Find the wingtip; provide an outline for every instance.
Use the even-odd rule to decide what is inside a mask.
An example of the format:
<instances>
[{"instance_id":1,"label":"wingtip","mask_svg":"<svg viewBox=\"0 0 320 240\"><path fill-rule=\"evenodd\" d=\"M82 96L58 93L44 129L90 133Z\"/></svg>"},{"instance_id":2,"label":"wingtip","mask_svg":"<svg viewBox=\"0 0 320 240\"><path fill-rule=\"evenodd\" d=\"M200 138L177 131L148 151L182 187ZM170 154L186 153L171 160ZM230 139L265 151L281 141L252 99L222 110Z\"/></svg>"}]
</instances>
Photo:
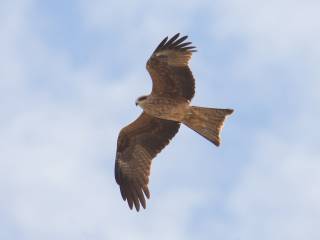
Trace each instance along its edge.
<instances>
[{"instance_id":1,"label":"wingtip","mask_svg":"<svg viewBox=\"0 0 320 240\"><path fill-rule=\"evenodd\" d=\"M139 212L140 210L140 205L136 205L138 206L135 206L136 211Z\"/></svg>"},{"instance_id":2,"label":"wingtip","mask_svg":"<svg viewBox=\"0 0 320 240\"><path fill-rule=\"evenodd\" d=\"M131 211L133 208L133 202L129 202L128 200L128 205Z\"/></svg>"},{"instance_id":3,"label":"wingtip","mask_svg":"<svg viewBox=\"0 0 320 240\"><path fill-rule=\"evenodd\" d=\"M153 53L157 52L158 51L167 49L171 49L173 48L177 50L191 52L191 53L196 51L194 46L190 46L191 42L185 42L185 41L188 37L188 35L182 36L181 37L180 33L176 33L175 35L170 38L167 36L164 38L156 48Z\"/></svg>"},{"instance_id":4,"label":"wingtip","mask_svg":"<svg viewBox=\"0 0 320 240\"><path fill-rule=\"evenodd\" d=\"M126 198L127 199L123 189L120 187L120 190L121 196L124 202L125 200L126 202Z\"/></svg>"},{"instance_id":5,"label":"wingtip","mask_svg":"<svg viewBox=\"0 0 320 240\"><path fill-rule=\"evenodd\" d=\"M150 192L147 186L143 186L142 188L144 193L148 200L149 198L150 200Z\"/></svg>"},{"instance_id":6,"label":"wingtip","mask_svg":"<svg viewBox=\"0 0 320 240\"><path fill-rule=\"evenodd\" d=\"M180 33L176 33L172 38L178 38L180 35Z\"/></svg>"},{"instance_id":7,"label":"wingtip","mask_svg":"<svg viewBox=\"0 0 320 240\"><path fill-rule=\"evenodd\" d=\"M220 141L213 141L214 145L217 147L221 146L220 145Z\"/></svg>"}]
</instances>

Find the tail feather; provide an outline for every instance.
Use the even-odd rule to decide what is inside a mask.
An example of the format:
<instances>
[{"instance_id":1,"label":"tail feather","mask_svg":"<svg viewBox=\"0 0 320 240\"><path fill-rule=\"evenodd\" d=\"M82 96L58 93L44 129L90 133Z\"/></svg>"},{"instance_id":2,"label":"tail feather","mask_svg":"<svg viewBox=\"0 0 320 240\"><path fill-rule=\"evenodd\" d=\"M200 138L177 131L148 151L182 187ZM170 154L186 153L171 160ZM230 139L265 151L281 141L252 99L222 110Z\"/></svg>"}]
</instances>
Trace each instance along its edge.
<instances>
[{"instance_id":1,"label":"tail feather","mask_svg":"<svg viewBox=\"0 0 320 240\"><path fill-rule=\"evenodd\" d=\"M233 109L223 109L209 108L191 106L183 121L184 124L204 137L211 142L218 146L220 145L220 133L223 127L224 122L227 116L233 113Z\"/></svg>"}]
</instances>

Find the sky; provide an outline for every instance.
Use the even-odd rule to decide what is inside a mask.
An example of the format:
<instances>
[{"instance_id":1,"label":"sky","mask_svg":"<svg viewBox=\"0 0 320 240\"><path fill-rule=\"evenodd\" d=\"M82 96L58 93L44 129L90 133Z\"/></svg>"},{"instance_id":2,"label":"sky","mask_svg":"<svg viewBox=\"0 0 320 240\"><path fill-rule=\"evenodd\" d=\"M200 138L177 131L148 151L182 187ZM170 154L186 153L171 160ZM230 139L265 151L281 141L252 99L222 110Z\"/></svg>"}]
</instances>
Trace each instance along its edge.
<instances>
[{"instance_id":1,"label":"sky","mask_svg":"<svg viewBox=\"0 0 320 240\"><path fill-rule=\"evenodd\" d=\"M25 240L58 240L169 239L283 240L320 239L319 221L320 217L320 151L319 146L320 94L320 31L320 2L316 0L236 0L172 1L166 0L155 2L143 0L121 1L83 0L71 1L1 0L0 16L0 239ZM134 104L136 97L150 93L151 81L144 65L156 46L165 36L171 36L178 32L187 35L199 51L193 55L190 65L196 80L196 94L193 105L235 109L235 113L228 119L222 133L222 143L219 149L186 127L182 127L169 146L162 151L153 162L150 182L151 198L147 203L147 209L139 212L131 211L122 199L113 175L117 136L120 130L136 118L142 111Z\"/></svg>"}]
</instances>

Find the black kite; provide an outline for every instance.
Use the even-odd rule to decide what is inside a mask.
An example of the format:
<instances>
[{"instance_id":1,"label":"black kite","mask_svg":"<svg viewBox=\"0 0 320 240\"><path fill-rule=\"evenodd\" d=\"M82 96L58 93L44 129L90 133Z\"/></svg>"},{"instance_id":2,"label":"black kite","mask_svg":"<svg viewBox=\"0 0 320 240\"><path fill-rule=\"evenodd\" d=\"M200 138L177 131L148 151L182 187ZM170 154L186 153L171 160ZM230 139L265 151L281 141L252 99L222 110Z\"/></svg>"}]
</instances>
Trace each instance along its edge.
<instances>
[{"instance_id":1,"label":"black kite","mask_svg":"<svg viewBox=\"0 0 320 240\"><path fill-rule=\"evenodd\" d=\"M171 39L167 37L159 44L149 59L146 66L151 76L153 85L151 94L137 99L136 104L140 106L144 111L136 120L121 130L118 138L115 168L115 175L116 181L119 185L123 200L127 200L130 210L134 206L138 212L141 204L143 208L146 208L146 204L145 195L148 199L150 195L148 187L151 163L153 158L168 144L178 131L181 123L184 124L198 133L217 146L220 144L220 134L225 118L234 111L231 109L222 109L191 106L190 102L194 95L195 91L195 81L191 71L188 66L188 62L195 51L195 47L191 46L191 42L185 42L187 36L179 38L179 34L175 34Z\"/></svg>"}]
</instances>

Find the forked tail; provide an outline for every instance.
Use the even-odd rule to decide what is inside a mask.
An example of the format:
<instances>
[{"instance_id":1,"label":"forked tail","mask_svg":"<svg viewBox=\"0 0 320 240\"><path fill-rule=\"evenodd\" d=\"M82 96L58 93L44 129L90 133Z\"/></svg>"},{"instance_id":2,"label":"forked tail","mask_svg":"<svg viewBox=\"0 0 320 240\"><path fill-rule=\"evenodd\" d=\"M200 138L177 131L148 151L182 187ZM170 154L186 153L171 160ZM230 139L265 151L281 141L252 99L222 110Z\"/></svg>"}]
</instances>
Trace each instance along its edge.
<instances>
[{"instance_id":1,"label":"forked tail","mask_svg":"<svg viewBox=\"0 0 320 240\"><path fill-rule=\"evenodd\" d=\"M218 146L220 145L220 132L222 129L225 120L227 116L233 113L233 109L224 109L208 108L191 106L183 121L184 124L204 137L211 142Z\"/></svg>"}]
</instances>

